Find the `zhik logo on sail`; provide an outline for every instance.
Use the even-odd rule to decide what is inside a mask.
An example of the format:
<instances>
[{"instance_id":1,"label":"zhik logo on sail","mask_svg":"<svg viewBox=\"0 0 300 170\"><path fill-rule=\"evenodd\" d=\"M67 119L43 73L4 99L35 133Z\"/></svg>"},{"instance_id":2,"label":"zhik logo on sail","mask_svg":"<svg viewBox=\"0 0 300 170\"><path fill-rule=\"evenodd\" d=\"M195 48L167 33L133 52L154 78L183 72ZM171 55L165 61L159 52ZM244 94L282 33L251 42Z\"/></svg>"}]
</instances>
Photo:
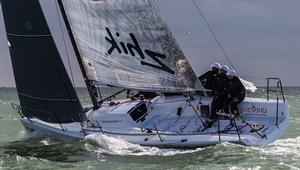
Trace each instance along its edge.
<instances>
[{"instance_id":1,"label":"zhik logo on sail","mask_svg":"<svg viewBox=\"0 0 300 170\"><path fill-rule=\"evenodd\" d=\"M123 51L125 54L129 54L129 53L133 56L137 55L134 53L137 52L142 60L141 63L143 65L149 66L155 68L165 71L171 74L175 74L175 72L159 60L159 58L165 59L166 57L166 55L151 51L146 49L143 51L140 46L135 36L131 33L129 34L133 42L133 44L121 42L118 44L111 32L109 28L106 28L107 34L108 32L109 37L105 37L105 39L111 44L111 48L106 52L109 54L116 50L117 50L121 55ZM144 61L144 60L146 57L144 53L145 52L146 53L148 57L152 58L158 65L152 64ZM120 37L120 35L117 31L116 36L119 37Z\"/></svg>"}]
</instances>

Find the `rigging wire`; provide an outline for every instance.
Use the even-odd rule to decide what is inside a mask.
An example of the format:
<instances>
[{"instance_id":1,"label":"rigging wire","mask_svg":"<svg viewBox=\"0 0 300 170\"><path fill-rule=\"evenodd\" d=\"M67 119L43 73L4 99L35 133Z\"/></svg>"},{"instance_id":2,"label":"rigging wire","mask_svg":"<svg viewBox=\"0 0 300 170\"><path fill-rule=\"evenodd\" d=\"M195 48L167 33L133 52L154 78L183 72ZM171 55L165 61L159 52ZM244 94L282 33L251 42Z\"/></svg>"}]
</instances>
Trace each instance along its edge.
<instances>
[{"instance_id":1,"label":"rigging wire","mask_svg":"<svg viewBox=\"0 0 300 170\"><path fill-rule=\"evenodd\" d=\"M234 70L236 70L229 57L229 56L222 45L219 39L218 38L210 25L207 20L200 8L195 0L192 0L194 4L197 9L197 10L202 18L204 22L208 28L214 38L222 52L226 58L230 65Z\"/></svg>"},{"instance_id":2,"label":"rigging wire","mask_svg":"<svg viewBox=\"0 0 300 170\"><path fill-rule=\"evenodd\" d=\"M70 59L66 43L65 35L64 35L62 23L61 18L59 14L59 8L57 2L57 0L55 3L57 12L57 16L59 20L61 33L62 35L64 46L67 58L69 68L71 76L73 86L75 87L75 84L73 72L70 61Z\"/></svg>"}]
</instances>

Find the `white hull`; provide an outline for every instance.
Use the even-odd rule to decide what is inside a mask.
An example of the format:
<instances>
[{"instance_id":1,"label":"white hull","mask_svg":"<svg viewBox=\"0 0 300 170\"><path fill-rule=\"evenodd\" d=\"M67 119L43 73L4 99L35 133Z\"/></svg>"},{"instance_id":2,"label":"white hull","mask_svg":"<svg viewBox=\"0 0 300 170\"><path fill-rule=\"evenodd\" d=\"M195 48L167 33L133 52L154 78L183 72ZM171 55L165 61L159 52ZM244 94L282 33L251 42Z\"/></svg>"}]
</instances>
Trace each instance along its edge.
<instances>
[{"instance_id":1,"label":"white hull","mask_svg":"<svg viewBox=\"0 0 300 170\"><path fill-rule=\"evenodd\" d=\"M289 124L289 115L287 102L279 101L278 110L278 126L276 126L277 108L276 101L272 100L267 101L263 99L246 98L244 102L239 105L240 117L248 123L248 125L244 122L236 119L237 126L229 126L230 121L221 117L219 121L220 126L218 129L218 121L213 124L211 128L205 129L202 123L206 118L200 111L200 105L209 105L212 98L196 96L194 100L190 102L185 98L181 96L173 96L171 97L158 97L152 100L151 104L147 103L147 113L141 117L134 117L129 113L131 109L142 104L141 101L124 100L116 101L120 103L112 106L106 103L99 110L86 112L90 122L85 122L82 129L81 123L59 124L55 124L47 123L37 119L32 119L22 118L21 121L26 129L30 131L34 131L44 136L51 136L63 138L85 139L86 135L97 134L104 134L111 137L120 138L129 142L140 145L162 147L195 147L212 145L224 142L238 143L244 145L265 145L273 142L279 138L286 130ZM255 132L249 127L257 124L263 128ZM182 111L178 114L178 107L182 107ZM239 133L236 132L239 128Z\"/></svg>"}]
</instances>

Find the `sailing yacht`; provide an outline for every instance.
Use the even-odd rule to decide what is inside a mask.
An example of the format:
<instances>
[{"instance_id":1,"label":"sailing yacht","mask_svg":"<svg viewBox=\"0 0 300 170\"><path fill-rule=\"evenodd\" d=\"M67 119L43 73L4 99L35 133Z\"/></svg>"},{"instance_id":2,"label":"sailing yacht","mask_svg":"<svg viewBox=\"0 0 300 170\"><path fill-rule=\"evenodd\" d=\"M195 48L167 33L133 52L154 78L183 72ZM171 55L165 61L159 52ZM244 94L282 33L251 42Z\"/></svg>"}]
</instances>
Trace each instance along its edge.
<instances>
[{"instance_id":1,"label":"sailing yacht","mask_svg":"<svg viewBox=\"0 0 300 170\"><path fill-rule=\"evenodd\" d=\"M210 109L212 101L212 96L207 95L167 25L164 21L154 0L57 0L70 39L85 81L91 100L92 107L83 108L67 72L52 36L39 1L35 0L1 0L3 14L6 30L8 43L20 105L13 104L14 108L19 112L21 121L27 131L37 133L44 136L75 139L80 140L85 139L87 135L100 134L122 139L135 144L160 147L197 147L217 144L223 142L230 142L245 145L265 145L271 143L280 137L287 129L289 122L288 104L284 97L280 79L267 79L277 81L277 96L275 100L269 98L265 99L251 98L247 97L238 107L240 114L239 116L228 113L219 112L219 118L213 123L207 124L210 118ZM119 92L104 99L100 98L98 88L102 86L123 88ZM111 100L114 96L127 90L136 90L140 92L138 96L117 100Z\"/></svg>"}]
</instances>

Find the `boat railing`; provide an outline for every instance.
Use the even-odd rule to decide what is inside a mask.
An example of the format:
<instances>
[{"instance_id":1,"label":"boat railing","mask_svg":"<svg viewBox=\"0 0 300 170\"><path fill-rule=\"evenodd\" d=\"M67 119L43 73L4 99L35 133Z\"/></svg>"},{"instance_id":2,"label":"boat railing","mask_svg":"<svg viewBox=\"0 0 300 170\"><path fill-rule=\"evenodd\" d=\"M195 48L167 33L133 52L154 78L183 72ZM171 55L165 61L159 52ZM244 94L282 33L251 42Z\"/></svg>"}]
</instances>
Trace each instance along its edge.
<instances>
[{"instance_id":1,"label":"boat railing","mask_svg":"<svg viewBox=\"0 0 300 170\"><path fill-rule=\"evenodd\" d=\"M13 103L11 103L11 106L13 110L17 112L20 116L21 118L25 118L23 117L27 118L30 123L33 123L29 116L26 113L26 109L22 108L20 105ZM43 112L46 114L51 115L57 119L57 121L60 126L62 130L62 131L66 131L66 130L63 126L63 125L60 120L58 116L56 115L58 114L53 113ZM31 110L29 109L27 108L27 110ZM43 111L38 111L41 112Z\"/></svg>"},{"instance_id":2,"label":"boat railing","mask_svg":"<svg viewBox=\"0 0 300 170\"><path fill-rule=\"evenodd\" d=\"M277 94L276 98L277 96L278 100L280 95L281 96L283 101L285 102L285 97L283 89L282 82L280 78L266 78L267 82L267 100L271 99L270 98L270 92L278 93ZM275 90L271 88L270 83L275 81L276 83Z\"/></svg>"},{"instance_id":3,"label":"boat railing","mask_svg":"<svg viewBox=\"0 0 300 170\"><path fill-rule=\"evenodd\" d=\"M165 140L161 135L158 130L155 124L153 123L154 128L161 142L163 142Z\"/></svg>"},{"instance_id":4,"label":"boat railing","mask_svg":"<svg viewBox=\"0 0 300 170\"><path fill-rule=\"evenodd\" d=\"M282 99L284 103L285 101L285 97L282 85L282 82L280 78L266 78L267 80L267 99L269 102L270 98L270 92L276 93L276 125L278 128L279 120L279 101L281 96ZM275 91L274 88L271 88L270 85L271 82L276 82Z\"/></svg>"}]
</instances>

